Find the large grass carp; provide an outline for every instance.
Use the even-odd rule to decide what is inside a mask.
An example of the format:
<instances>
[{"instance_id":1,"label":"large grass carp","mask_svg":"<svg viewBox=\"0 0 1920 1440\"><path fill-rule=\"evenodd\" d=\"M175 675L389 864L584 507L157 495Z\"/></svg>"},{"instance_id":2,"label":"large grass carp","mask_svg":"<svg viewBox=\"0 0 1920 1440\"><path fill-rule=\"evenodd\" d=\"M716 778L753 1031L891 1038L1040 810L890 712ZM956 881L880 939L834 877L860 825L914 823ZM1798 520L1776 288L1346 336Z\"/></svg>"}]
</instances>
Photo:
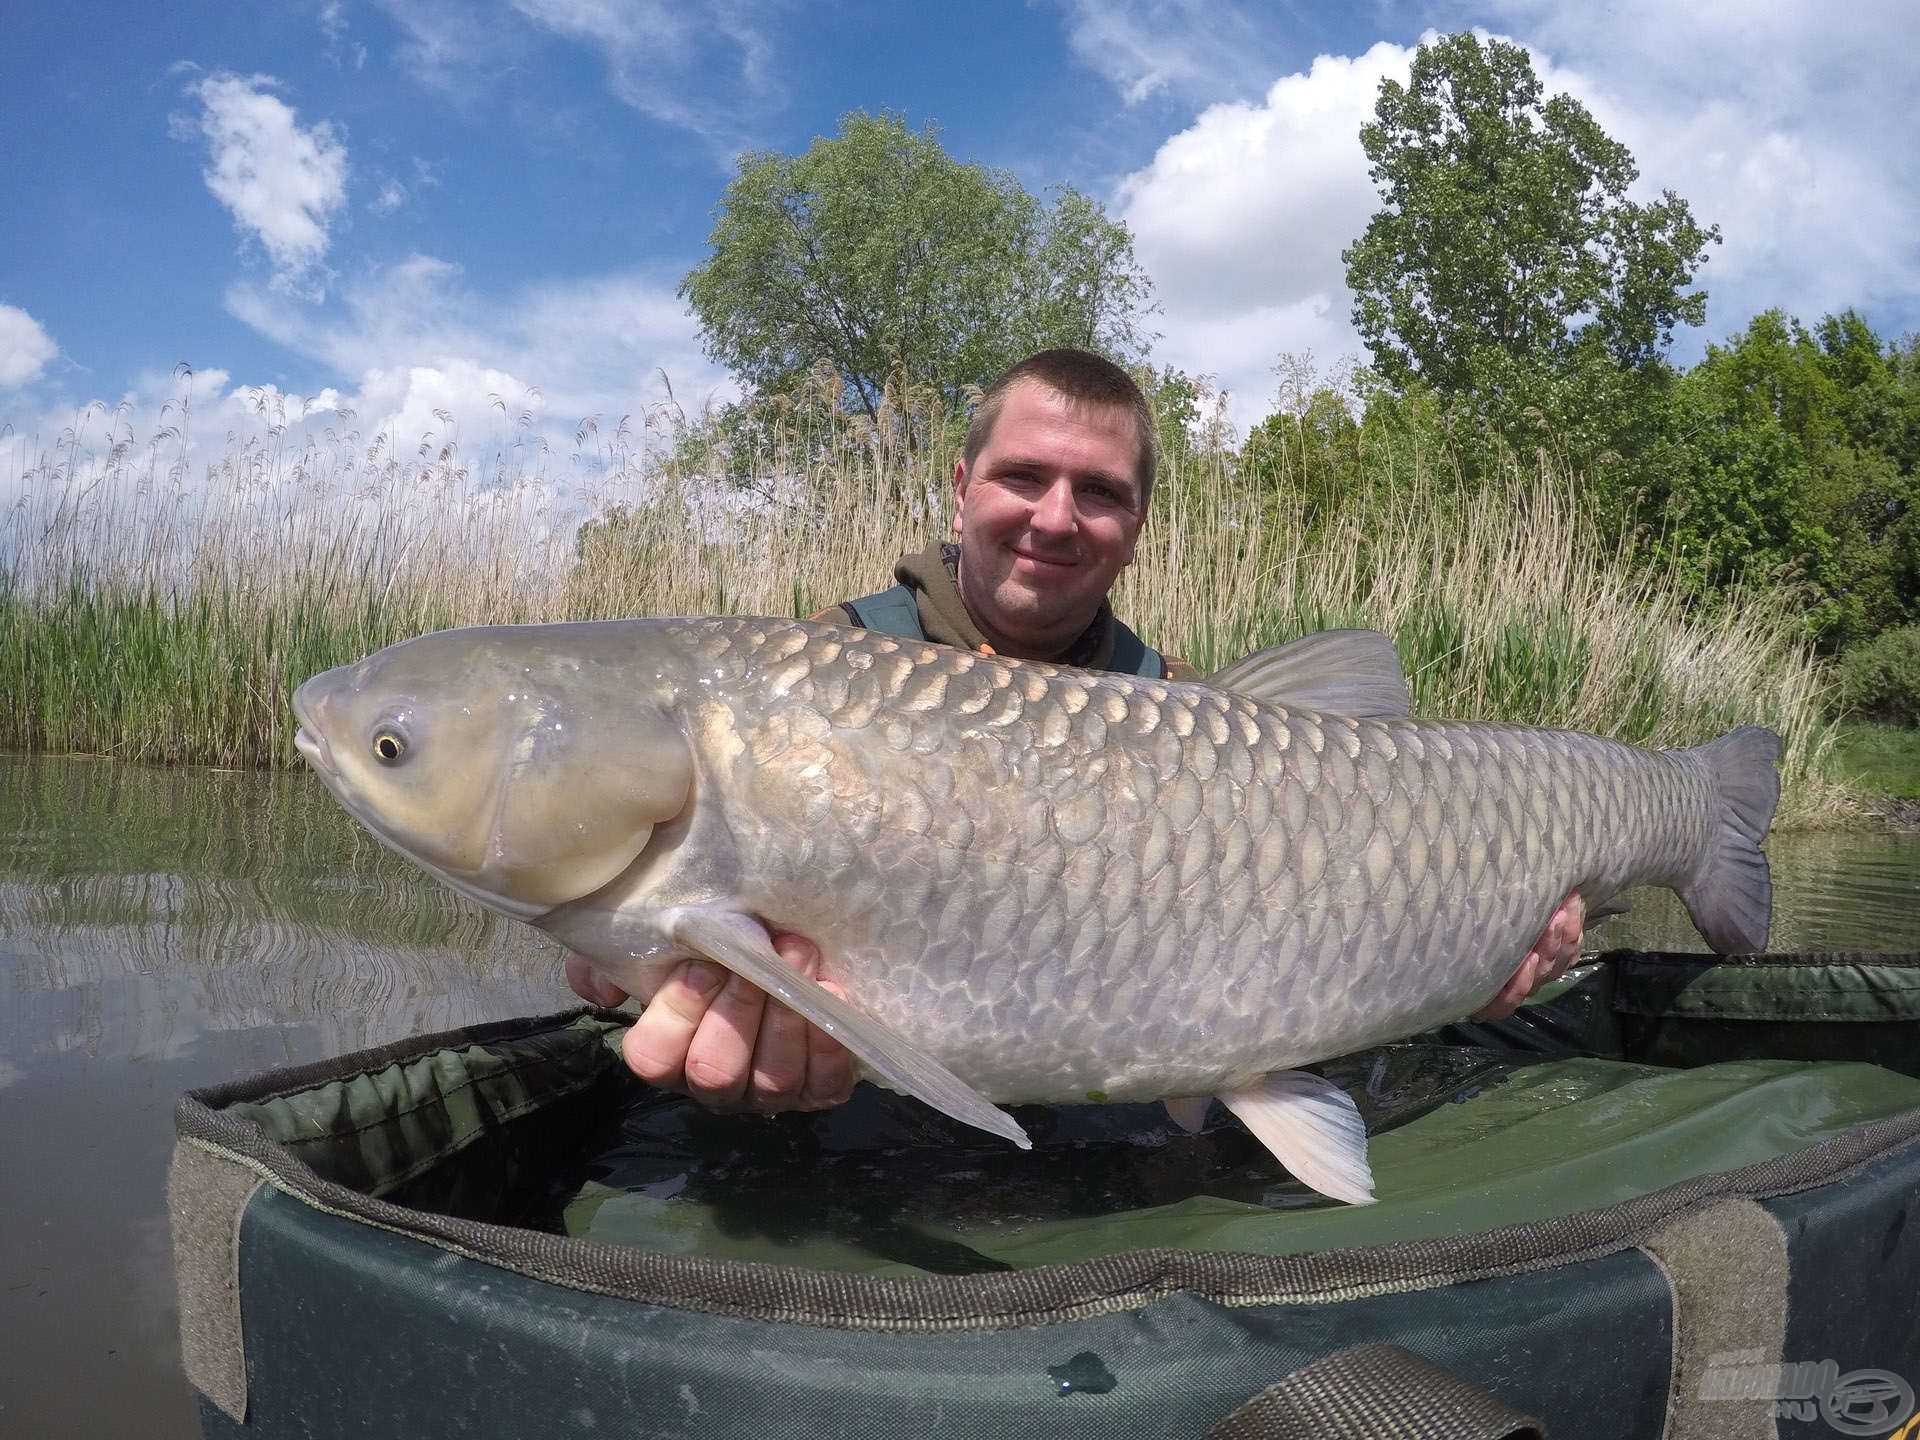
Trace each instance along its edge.
<instances>
[{"instance_id":1,"label":"large grass carp","mask_svg":"<svg viewBox=\"0 0 1920 1440\"><path fill-rule=\"evenodd\" d=\"M1462 1017L1493 996L1569 890L1596 904L1635 884L1671 886L1716 951L1763 949L1772 895L1761 841L1777 798L1777 736L1746 728L1695 749L1657 753L1574 732L1412 719L1393 645L1374 631L1334 631L1251 656L1203 683L1166 682L1018 661L806 622L702 617L479 628L427 634L308 680L295 695L300 749L342 804L382 840L477 902L550 933L628 991L647 996L682 959L702 955L749 979L846 1043L869 1077L1024 1146L1021 1127L994 1103L1164 1099L1181 1119L1217 1095L1305 1182L1340 1199L1370 1199L1363 1124L1341 1090L1296 1067ZM785 966L771 946L768 927L811 937L851 1004Z\"/></svg>"}]
</instances>

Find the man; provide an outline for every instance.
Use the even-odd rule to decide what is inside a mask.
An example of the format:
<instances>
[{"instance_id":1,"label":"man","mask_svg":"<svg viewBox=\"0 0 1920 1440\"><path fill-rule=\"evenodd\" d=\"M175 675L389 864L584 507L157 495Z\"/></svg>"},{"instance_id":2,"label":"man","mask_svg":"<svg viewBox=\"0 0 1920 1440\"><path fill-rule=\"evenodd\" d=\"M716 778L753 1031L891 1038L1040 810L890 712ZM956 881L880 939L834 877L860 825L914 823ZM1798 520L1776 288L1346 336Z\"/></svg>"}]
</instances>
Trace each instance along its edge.
<instances>
[{"instance_id":1,"label":"man","mask_svg":"<svg viewBox=\"0 0 1920 1440\"><path fill-rule=\"evenodd\" d=\"M895 589L845 603L816 617L1007 656L1178 679L1196 678L1190 666L1163 658L1113 616L1107 597L1121 570L1131 563L1149 504L1155 469L1154 428L1148 402L1124 370L1088 352L1050 349L1021 361L993 383L978 406L954 474L957 545L934 545L899 562ZM718 1109L825 1109L848 1098L855 1080L852 1057L837 1043L745 981L708 961L691 961L665 981L625 1037L624 1056L638 1077ZM1585 906L1571 894L1520 967L1479 1018L1502 1017L1577 957ZM567 980L583 998L611 1007L628 998L570 955ZM775 949L798 970L817 977L820 953L804 936L775 935Z\"/></svg>"}]
</instances>

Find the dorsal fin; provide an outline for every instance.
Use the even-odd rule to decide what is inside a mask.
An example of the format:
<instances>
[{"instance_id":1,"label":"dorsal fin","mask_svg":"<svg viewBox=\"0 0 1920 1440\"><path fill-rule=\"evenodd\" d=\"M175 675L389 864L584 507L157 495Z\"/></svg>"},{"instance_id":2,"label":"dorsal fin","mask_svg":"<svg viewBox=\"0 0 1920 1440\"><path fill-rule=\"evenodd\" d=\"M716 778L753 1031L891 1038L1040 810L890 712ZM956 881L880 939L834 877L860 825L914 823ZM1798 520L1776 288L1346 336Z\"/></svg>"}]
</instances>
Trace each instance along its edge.
<instances>
[{"instance_id":1,"label":"dorsal fin","mask_svg":"<svg viewBox=\"0 0 1920 1440\"><path fill-rule=\"evenodd\" d=\"M1213 674L1208 683L1249 697L1298 710L1360 718L1402 718L1410 714L1410 695L1392 640L1381 632L1368 629L1338 629L1307 635L1289 643L1257 651Z\"/></svg>"}]
</instances>

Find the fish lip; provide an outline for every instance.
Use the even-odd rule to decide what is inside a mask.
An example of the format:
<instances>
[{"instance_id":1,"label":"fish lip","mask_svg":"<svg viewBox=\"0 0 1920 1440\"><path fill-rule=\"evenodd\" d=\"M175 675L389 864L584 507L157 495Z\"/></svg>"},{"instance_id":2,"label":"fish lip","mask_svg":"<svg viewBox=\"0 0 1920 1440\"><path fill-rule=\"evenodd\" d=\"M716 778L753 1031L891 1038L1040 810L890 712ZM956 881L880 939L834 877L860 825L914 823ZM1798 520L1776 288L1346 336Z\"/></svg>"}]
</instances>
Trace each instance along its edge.
<instances>
[{"instance_id":1,"label":"fish lip","mask_svg":"<svg viewBox=\"0 0 1920 1440\"><path fill-rule=\"evenodd\" d=\"M313 682L309 680L296 688L291 703L297 722L294 744L296 749L323 777L338 780L341 775L333 759L327 739L315 721L311 699Z\"/></svg>"},{"instance_id":2,"label":"fish lip","mask_svg":"<svg viewBox=\"0 0 1920 1440\"><path fill-rule=\"evenodd\" d=\"M316 720L314 700L314 678L297 686L291 699L291 707L297 720L294 747L325 780L339 781L342 775L334 761L328 740Z\"/></svg>"},{"instance_id":3,"label":"fish lip","mask_svg":"<svg viewBox=\"0 0 1920 1440\"><path fill-rule=\"evenodd\" d=\"M328 743L324 736L310 731L303 725L296 729L293 743L297 751L325 778L340 779L339 771L333 761Z\"/></svg>"}]
</instances>

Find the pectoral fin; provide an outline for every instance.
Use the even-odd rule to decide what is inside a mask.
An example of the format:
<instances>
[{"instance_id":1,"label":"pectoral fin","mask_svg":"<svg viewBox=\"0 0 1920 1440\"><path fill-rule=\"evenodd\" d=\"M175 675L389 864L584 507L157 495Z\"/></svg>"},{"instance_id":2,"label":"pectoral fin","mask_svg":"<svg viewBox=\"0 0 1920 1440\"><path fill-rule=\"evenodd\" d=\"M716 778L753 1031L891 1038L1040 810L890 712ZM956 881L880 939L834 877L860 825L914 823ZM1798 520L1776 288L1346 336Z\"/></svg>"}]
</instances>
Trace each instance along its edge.
<instances>
[{"instance_id":1,"label":"pectoral fin","mask_svg":"<svg viewBox=\"0 0 1920 1440\"><path fill-rule=\"evenodd\" d=\"M665 930L681 945L743 977L846 1046L866 1068L895 1087L955 1119L1010 1140L1022 1149L1032 1148L1029 1138L1014 1119L896 1032L859 1011L811 979L795 971L778 956L763 924L747 915L722 909L688 908L669 911L661 917Z\"/></svg>"},{"instance_id":2,"label":"pectoral fin","mask_svg":"<svg viewBox=\"0 0 1920 1440\"><path fill-rule=\"evenodd\" d=\"M1251 1087L1219 1095L1221 1100L1297 1179L1320 1193L1353 1204L1374 1203L1373 1181L1366 1157L1366 1127L1350 1097L1327 1079L1301 1070L1272 1073Z\"/></svg>"}]
</instances>

